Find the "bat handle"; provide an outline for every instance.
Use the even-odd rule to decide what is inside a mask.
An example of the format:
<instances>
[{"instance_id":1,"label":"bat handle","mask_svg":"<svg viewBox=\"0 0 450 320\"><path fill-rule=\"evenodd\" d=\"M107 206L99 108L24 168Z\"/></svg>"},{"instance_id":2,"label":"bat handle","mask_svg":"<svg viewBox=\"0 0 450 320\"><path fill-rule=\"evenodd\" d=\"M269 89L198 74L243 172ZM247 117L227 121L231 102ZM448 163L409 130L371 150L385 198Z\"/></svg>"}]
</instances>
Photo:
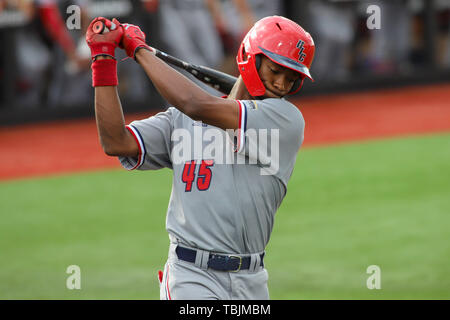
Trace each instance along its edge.
<instances>
[{"instance_id":1,"label":"bat handle","mask_svg":"<svg viewBox=\"0 0 450 320\"><path fill-rule=\"evenodd\" d=\"M104 22L99 20L100 21L95 22L92 28L93 28L94 33L99 34L103 34L108 32L111 30L115 30L117 27L117 25L113 23L111 23L111 25L110 29L107 28L105 23Z\"/></svg>"}]
</instances>

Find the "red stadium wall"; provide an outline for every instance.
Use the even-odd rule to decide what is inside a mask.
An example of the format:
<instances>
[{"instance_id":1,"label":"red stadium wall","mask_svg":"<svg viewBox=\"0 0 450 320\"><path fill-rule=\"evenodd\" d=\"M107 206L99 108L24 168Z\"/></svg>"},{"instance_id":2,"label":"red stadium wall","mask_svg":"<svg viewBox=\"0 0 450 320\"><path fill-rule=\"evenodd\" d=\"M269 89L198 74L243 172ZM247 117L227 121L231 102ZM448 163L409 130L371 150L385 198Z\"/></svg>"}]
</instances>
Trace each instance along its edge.
<instances>
[{"instance_id":1,"label":"red stadium wall","mask_svg":"<svg viewBox=\"0 0 450 320\"><path fill-rule=\"evenodd\" d=\"M304 146L311 146L369 139L384 138L406 135L450 131L450 84L349 94L341 94L303 98L293 101L303 113L306 123ZM18 178L119 167L118 159L105 156L98 141L95 119L42 124L0 128L0 149L2 153L0 171L0 181ZM127 116L127 122L149 116L149 114L136 114Z\"/></svg>"}]
</instances>

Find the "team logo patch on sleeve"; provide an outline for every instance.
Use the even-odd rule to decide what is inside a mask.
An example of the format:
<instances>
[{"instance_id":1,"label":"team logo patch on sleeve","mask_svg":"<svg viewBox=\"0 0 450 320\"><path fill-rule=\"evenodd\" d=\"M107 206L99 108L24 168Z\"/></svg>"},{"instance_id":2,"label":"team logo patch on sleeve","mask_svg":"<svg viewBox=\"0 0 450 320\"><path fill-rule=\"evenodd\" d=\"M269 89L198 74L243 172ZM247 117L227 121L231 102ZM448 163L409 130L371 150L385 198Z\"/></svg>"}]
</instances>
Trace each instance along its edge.
<instances>
[{"instance_id":1,"label":"team logo patch on sleeve","mask_svg":"<svg viewBox=\"0 0 450 320\"><path fill-rule=\"evenodd\" d=\"M256 101L251 100L250 99L246 105L248 108L252 109L257 110L258 108Z\"/></svg>"},{"instance_id":2,"label":"team logo patch on sleeve","mask_svg":"<svg viewBox=\"0 0 450 320\"><path fill-rule=\"evenodd\" d=\"M192 126L200 126L205 127L209 126L207 124L202 122L203 121L194 121L192 124Z\"/></svg>"}]
</instances>

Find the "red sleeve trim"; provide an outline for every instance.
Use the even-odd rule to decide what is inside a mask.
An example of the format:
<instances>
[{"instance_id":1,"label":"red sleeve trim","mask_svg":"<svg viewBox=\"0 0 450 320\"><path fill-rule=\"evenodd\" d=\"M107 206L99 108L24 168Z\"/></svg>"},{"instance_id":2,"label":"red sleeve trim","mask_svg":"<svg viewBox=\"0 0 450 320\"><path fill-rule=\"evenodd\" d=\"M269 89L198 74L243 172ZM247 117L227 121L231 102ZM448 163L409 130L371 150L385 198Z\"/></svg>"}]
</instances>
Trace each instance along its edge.
<instances>
[{"instance_id":1,"label":"red sleeve trim","mask_svg":"<svg viewBox=\"0 0 450 320\"><path fill-rule=\"evenodd\" d=\"M139 149L139 153L137 162L136 162L135 166L128 170L134 170L138 168L143 164L145 157L145 147L142 139L139 133L134 127L130 126L126 126L126 127L130 133L131 133L135 140L137 144Z\"/></svg>"},{"instance_id":2,"label":"red sleeve trim","mask_svg":"<svg viewBox=\"0 0 450 320\"><path fill-rule=\"evenodd\" d=\"M237 132L237 144L234 151L239 153L240 152L241 152L245 144L245 140L246 122L247 117L245 104L238 100L235 100L238 102L239 108L239 120Z\"/></svg>"}]
</instances>

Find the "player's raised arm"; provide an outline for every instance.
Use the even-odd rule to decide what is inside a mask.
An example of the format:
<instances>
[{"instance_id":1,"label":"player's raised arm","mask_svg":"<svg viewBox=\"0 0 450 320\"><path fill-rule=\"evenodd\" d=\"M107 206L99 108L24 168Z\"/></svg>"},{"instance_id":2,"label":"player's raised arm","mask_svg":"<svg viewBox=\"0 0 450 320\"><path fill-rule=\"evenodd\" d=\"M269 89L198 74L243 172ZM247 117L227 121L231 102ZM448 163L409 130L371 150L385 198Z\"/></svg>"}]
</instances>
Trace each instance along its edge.
<instances>
[{"instance_id":1,"label":"player's raised arm","mask_svg":"<svg viewBox=\"0 0 450 320\"><path fill-rule=\"evenodd\" d=\"M145 34L136 26L128 24L123 24L124 34L122 44L128 55L136 60L142 67L160 94L171 104L194 120L199 120L223 129L234 129L238 128L239 122L239 107L237 102L233 100L220 98L212 95L207 92L183 75L168 65L152 53L152 49L145 43ZM148 50L138 50L143 48Z\"/></svg>"},{"instance_id":2,"label":"player's raised arm","mask_svg":"<svg viewBox=\"0 0 450 320\"><path fill-rule=\"evenodd\" d=\"M117 22L115 24L104 18L100 17L92 21L86 33L86 40L91 50L92 60L92 84L95 89L95 112L99 137L102 147L106 154L113 156L128 156L133 157L138 155L138 146L132 135L128 131L125 126L123 112L117 90L118 81L116 68L117 62L114 55L115 49L122 40L123 30L121 26ZM93 27L98 20L104 23L111 31L105 34L99 34L94 32Z\"/></svg>"}]
</instances>

